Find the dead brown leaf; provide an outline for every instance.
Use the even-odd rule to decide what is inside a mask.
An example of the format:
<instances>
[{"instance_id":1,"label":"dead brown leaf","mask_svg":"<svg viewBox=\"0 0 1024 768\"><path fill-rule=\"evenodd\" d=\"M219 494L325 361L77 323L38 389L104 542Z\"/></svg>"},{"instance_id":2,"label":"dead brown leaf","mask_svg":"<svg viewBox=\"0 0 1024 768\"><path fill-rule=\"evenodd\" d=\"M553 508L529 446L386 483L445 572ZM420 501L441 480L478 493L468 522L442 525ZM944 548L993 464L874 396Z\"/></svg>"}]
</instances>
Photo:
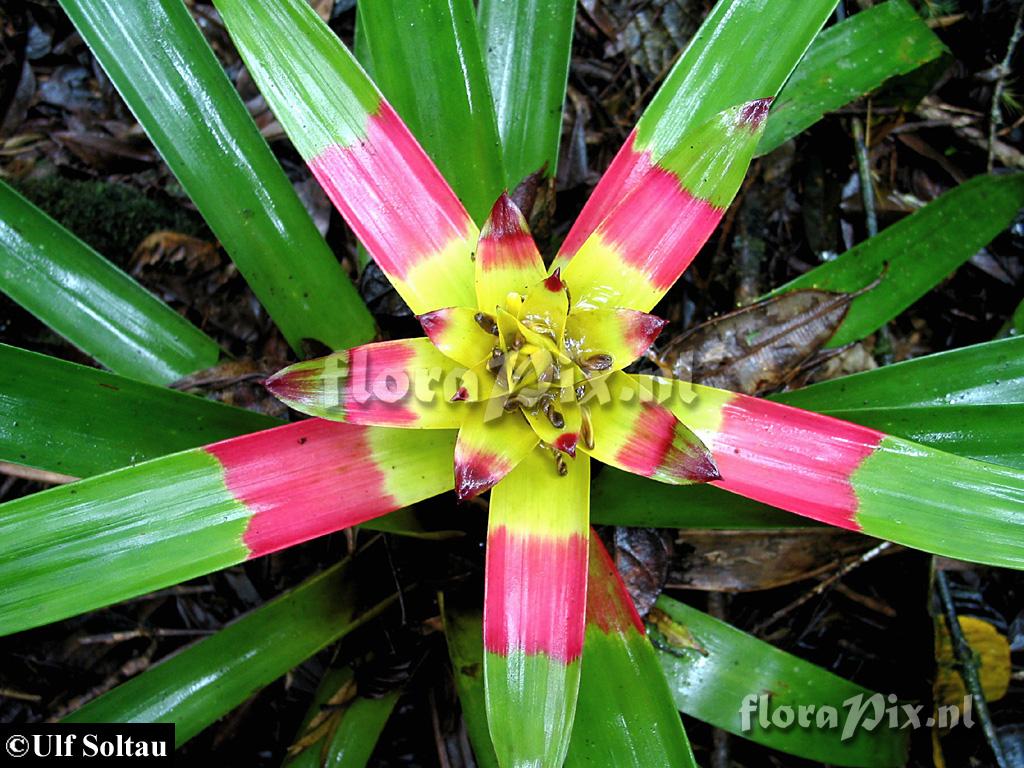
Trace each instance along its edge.
<instances>
[{"instance_id":1,"label":"dead brown leaf","mask_svg":"<svg viewBox=\"0 0 1024 768\"><path fill-rule=\"evenodd\" d=\"M667 531L653 528L618 527L615 531L614 544L614 558L616 566L641 616L647 615L663 588L666 580L672 549L672 539Z\"/></svg>"},{"instance_id":2,"label":"dead brown leaf","mask_svg":"<svg viewBox=\"0 0 1024 768\"><path fill-rule=\"evenodd\" d=\"M739 592L774 588L816 576L834 569L838 563L857 556L875 543L859 534L827 528L808 528L789 530L679 530L675 545L675 555L669 568L667 587L716 591Z\"/></svg>"},{"instance_id":3,"label":"dead brown leaf","mask_svg":"<svg viewBox=\"0 0 1024 768\"><path fill-rule=\"evenodd\" d=\"M844 294L813 290L804 290L787 293L712 319L671 340L656 361L670 376L681 379L751 395L772 391L789 381L833 335L845 317L850 303L859 294Z\"/></svg>"},{"instance_id":4,"label":"dead brown leaf","mask_svg":"<svg viewBox=\"0 0 1024 768\"><path fill-rule=\"evenodd\" d=\"M158 231L148 236L137 246L132 258L132 273L137 276L148 268L161 263L180 264L189 272L214 269L220 265L221 259L220 253L214 244L185 234L171 231Z\"/></svg>"}]
</instances>

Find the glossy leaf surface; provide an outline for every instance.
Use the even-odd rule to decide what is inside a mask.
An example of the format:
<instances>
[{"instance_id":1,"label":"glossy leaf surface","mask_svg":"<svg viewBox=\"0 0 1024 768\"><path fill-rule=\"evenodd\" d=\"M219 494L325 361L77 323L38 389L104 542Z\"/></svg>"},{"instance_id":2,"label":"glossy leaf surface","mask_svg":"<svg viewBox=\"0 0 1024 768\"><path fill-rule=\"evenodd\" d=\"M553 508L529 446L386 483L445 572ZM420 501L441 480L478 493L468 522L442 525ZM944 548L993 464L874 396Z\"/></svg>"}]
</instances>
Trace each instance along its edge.
<instances>
[{"instance_id":1,"label":"glossy leaf surface","mask_svg":"<svg viewBox=\"0 0 1024 768\"><path fill-rule=\"evenodd\" d=\"M779 401L798 407L821 411L832 409L853 410L865 408L886 408L955 405L959 406L1017 404L1024 402L1024 338L1010 338L932 354L900 363L815 384L805 388L772 396Z\"/></svg>"},{"instance_id":2,"label":"glossy leaf surface","mask_svg":"<svg viewBox=\"0 0 1024 768\"><path fill-rule=\"evenodd\" d=\"M452 487L451 458L455 433L368 428L317 420L307 420L175 454L0 504L0 635L57 620L189 579L319 536L371 520Z\"/></svg>"},{"instance_id":3,"label":"glossy leaf surface","mask_svg":"<svg viewBox=\"0 0 1024 768\"><path fill-rule=\"evenodd\" d=\"M1024 400L1024 367L1021 363L1024 340L1013 338L941 353L814 385L802 390L771 396L780 402L848 419L964 456L1018 466L1016 417ZM706 486L671 488L606 467L595 478L592 517L596 523L659 527L756 528L804 526L810 523L775 508ZM957 407L942 410L947 404Z\"/></svg>"},{"instance_id":4,"label":"glossy leaf surface","mask_svg":"<svg viewBox=\"0 0 1024 768\"><path fill-rule=\"evenodd\" d=\"M889 0L858 13L822 31L815 39L780 93L769 116L765 132L758 146L757 154L765 154L810 126L824 115L876 89L891 77L904 74L941 55L947 49L905 0Z\"/></svg>"},{"instance_id":5,"label":"glossy leaf surface","mask_svg":"<svg viewBox=\"0 0 1024 768\"><path fill-rule=\"evenodd\" d=\"M0 180L0 255L4 261L0 274L0 289L14 300L70 342L116 373L156 384L165 384L200 369L215 365L221 354L216 343L126 274Z\"/></svg>"},{"instance_id":6,"label":"glossy leaf surface","mask_svg":"<svg viewBox=\"0 0 1024 768\"><path fill-rule=\"evenodd\" d=\"M545 176L552 177L556 171L576 6L575 0L481 0L478 12L483 45L505 160L507 188L513 190L530 175L543 171Z\"/></svg>"},{"instance_id":7,"label":"glossy leaf surface","mask_svg":"<svg viewBox=\"0 0 1024 768\"><path fill-rule=\"evenodd\" d=\"M303 339L312 339L335 349L370 340L375 332L374 323L356 290L324 242L182 0L153 0L125 3L114 0L62 0L64 8L147 133L294 350L303 353Z\"/></svg>"},{"instance_id":8,"label":"glossy leaf surface","mask_svg":"<svg viewBox=\"0 0 1024 768\"><path fill-rule=\"evenodd\" d=\"M156 457L281 424L276 419L249 411L5 345L0 345L0 459L77 477L85 477L142 462Z\"/></svg>"},{"instance_id":9,"label":"glossy leaf surface","mask_svg":"<svg viewBox=\"0 0 1024 768\"><path fill-rule=\"evenodd\" d=\"M745 102L776 96L835 7L835 0L788 0L784 3L765 0L727 0L717 3L651 102L637 126L638 140L658 147L676 144L687 131L726 109Z\"/></svg>"},{"instance_id":10,"label":"glossy leaf surface","mask_svg":"<svg viewBox=\"0 0 1024 768\"><path fill-rule=\"evenodd\" d=\"M866 702L873 692L780 650L695 609L662 595L656 603L652 638L676 704L682 712L731 733L787 753L833 765L878 768L905 764L908 732L887 728L884 722L876 729L857 728L844 740L843 717L849 710L848 700L858 696ZM798 706L813 703L817 710L825 706L835 708L840 727L773 727L770 717L780 707L790 707L795 716ZM766 728L760 720L757 707L763 700L768 724ZM744 723L745 701L750 712Z\"/></svg>"},{"instance_id":11,"label":"glossy leaf surface","mask_svg":"<svg viewBox=\"0 0 1024 768\"><path fill-rule=\"evenodd\" d=\"M343 637L395 601L397 595L357 615L358 600L351 576L352 560L346 560L248 614L213 635L190 646L77 710L64 722L175 722L176 745L180 746L259 690L332 642Z\"/></svg>"},{"instance_id":12,"label":"glossy leaf surface","mask_svg":"<svg viewBox=\"0 0 1024 768\"><path fill-rule=\"evenodd\" d=\"M839 347L867 336L911 305L1006 228L1024 205L1024 173L994 176L978 176L958 186L909 216L842 254L833 261L823 264L769 294L775 295L798 289L809 288L853 293L878 279L878 286L853 300L844 322L829 342L828 347Z\"/></svg>"},{"instance_id":13,"label":"glossy leaf surface","mask_svg":"<svg viewBox=\"0 0 1024 768\"><path fill-rule=\"evenodd\" d=\"M576 721L566 763L570 768L616 766L642 768L653 766L693 768L697 765L656 656L646 636L644 626L612 561L596 533L592 530L587 602L587 625L582 676Z\"/></svg>"},{"instance_id":14,"label":"glossy leaf surface","mask_svg":"<svg viewBox=\"0 0 1024 768\"><path fill-rule=\"evenodd\" d=\"M236 0L216 0L216 5L245 64L286 133L342 216L416 315L451 306L466 306L472 304L472 258L478 231L468 213L414 137L338 37L305 0L278 0L273 3L257 4Z\"/></svg>"},{"instance_id":15,"label":"glossy leaf surface","mask_svg":"<svg viewBox=\"0 0 1024 768\"><path fill-rule=\"evenodd\" d=\"M415 3L404 0L360 0L359 19L373 66L374 80L441 171L477 223L482 222L505 185L494 106L483 60L472 0L424 0Z\"/></svg>"}]
</instances>

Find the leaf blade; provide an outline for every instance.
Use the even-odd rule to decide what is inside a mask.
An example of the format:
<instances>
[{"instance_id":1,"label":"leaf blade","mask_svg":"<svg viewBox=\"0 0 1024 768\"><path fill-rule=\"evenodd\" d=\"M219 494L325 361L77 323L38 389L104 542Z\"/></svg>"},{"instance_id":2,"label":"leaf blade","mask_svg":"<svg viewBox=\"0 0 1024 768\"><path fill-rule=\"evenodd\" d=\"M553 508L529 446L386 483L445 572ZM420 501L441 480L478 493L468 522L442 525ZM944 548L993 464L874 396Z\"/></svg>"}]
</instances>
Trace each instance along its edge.
<instances>
[{"instance_id":1,"label":"leaf blade","mask_svg":"<svg viewBox=\"0 0 1024 768\"><path fill-rule=\"evenodd\" d=\"M307 420L176 454L0 504L0 635L53 621L163 587L374 518L452 488L451 455L455 433L379 429L315 420Z\"/></svg>"},{"instance_id":2,"label":"leaf blade","mask_svg":"<svg viewBox=\"0 0 1024 768\"><path fill-rule=\"evenodd\" d=\"M884 727L871 731L856 729L851 739L843 739L841 729L813 728L763 728L756 713L746 729L743 721L744 703L748 698L757 702L760 692L771 691L769 708L773 710L782 705L793 707L812 702L819 706L831 706L839 713L846 712L845 702L852 697L870 698L872 692L759 640L693 608L662 595L655 605L670 621L683 628L706 650L707 656L692 648L679 649L663 644L658 649L658 656L678 707L683 712L736 735L791 754L836 765L873 767L905 765L907 746L906 732Z\"/></svg>"},{"instance_id":3,"label":"leaf blade","mask_svg":"<svg viewBox=\"0 0 1024 768\"><path fill-rule=\"evenodd\" d=\"M860 339L873 332L911 305L1006 228L1024 205L1024 173L997 176L982 175L969 180L830 262L824 263L767 295L772 296L803 288L813 288L843 292L854 292L878 280L878 286L853 300L845 320L826 346L836 348Z\"/></svg>"},{"instance_id":4,"label":"leaf blade","mask_svg":"<svg viewBox=\"0 0 1024 768\"><path fill-rule=\"evenodd\" d=\"M491 737L500 763L507 765L561 765L569 742L577 698L584 631L590 469L588 456L579 455L568 464L567 476L560 477L547 449L536 448L492 491L488 527L484 612L484 664L485 694ZM549 512L554 502L561 513L553 517Z\"/></svg>"},{"instance_id":5,"label":"leaf blade","mask_svg":"<svg viewBox=\"0 0 1024 768\"><path fill-rule=\"evenodd\" d=\"M790 405L814 410L940 406L945 404L974 405L1018 404L1024 401L1024 338L1010 338L937 353L869 371L814 384L799 390L777 394L773 398Z\"/></svg>"},{"instance_id":6,"label":"leaf blade","mask_svg":"<svg viewBox=\"0 0 1024 768\"><path fill-rule=\"evenodd\" d=\"M566 762L566 766L659 765L697 768L695 759L654 651L647 639L645 628L617 571L602 543L592 528L587 605L587 623L583 668L576 720Z\"/></svg>"},{"instance_id":7,"label":"leaf blade","mask_svg":"<svg viewBox=\"0 0 1024 768\"><path fill-rule=\"evenodd\" d=\"M112 0L62 0L62 5L161 154L296 353L303 353L303 339L316 340L335 349L368 341L375 333L374 323L354 286L317 230L184 4L178 0L125 4Z\"/></svg>"},{"instance_id":8,"label":"leaf blade","mask_svg":"<svg viewBox=\"0 0 1024 768\"><path fill-rule=\"evenodd\" d=\"M596 187L570 231L554 264L562 267L620 201L638 185L638 170L660 159L661 154L677 144L686 132L734 105L775 96L837 4L837 0L820 0L766 4L752 0L728 0L716 4L642 115L635 130Z\"/></svg>"},{"instance_id":9,"label":"leaf blade","mask_svg":"<svg viewBox=\"0 0 1024 768\"><path fill-rule=\"evenodd\" d=\"M165 384L216 363L221 353L216 343L127 275L0 180L0 254L4 254L4 269L0 271L0 290L82 350L115 372L154 384Z\"/></svg>"},{"instance_id":10,"label":"leaf blade","mask_svg":"<svg viewBox=\"0 0 1024 768\"><path fill-rule=\"evenodd\" d=\"M891 77L907 73L941 55L947 48L904 0L890 0L858 13L823 31L816 37L782 89L768 118L765 132L757 148L757 156L766 154L819 120L825 113L835 110L876 89Z\"/></svg>"},{"instance_id":11,"label":"leaf blade","mask_svg":"<svg viewBox=\"0 0 1024 768\"><path fill-rule=\"evenodd\" d=\"M434 161L476 222L481 223L505 186L496 119L471 0L431 0L415 3L390 0L363 0L359 5L359 17L373 69L374 80ZM458 152L450 150L452 138L458 136Z\"/></svg>"},{"instance_id":12,"label":"leaf blade","mask_svg":"<svg viewBox=\"0 0 1024 768\"><path fill-rule=\"evenodd\" d=\"M479 231L454 193L389 104L385 101L349 51L304 0L281 0L268 4L253 4L239 0L219 0L215 3L247 67L286 132L343 217L416 315L451 306L472 306L472 256Z\"/></svg>"},{"instance_id":13,"label":"leaf blade","mask_svg":"<svg viewBox=\"0 0 1024 768\"><path fill-rule=\"evenodd\" d=\"M277 419L86 367L5 345L0 345L0 459L78 477L90 476L200 445L272 427L280 423Z\"/></svg>"},{"instance_id":14,"label":"leaf blade","mask_svg":"<svg viewBox=\"0 0 1024 768\"><path fill-rule=\"evenodd\" d=\"M89 703L67 717L63 722L174 722L176 746L180 746L270 682L385 609L397 596L389 598L356 616L356 590L350 574L352 563L351 557L253 611L213 635L194 644Z\"/></svg>"},{"instance_id":15,"label":"leaf blade","mask_svg":"<svg viewBox=\"0 0 1024 768\"><path fill-rule=\"evenodd\" d=\"M575 12L575 0L481 0L478 12L482 40L507 170L505 186L513 190L528 177L541 171L549 178L556 174L564 102L568 77Z\"/></svg>"}]
</instances>

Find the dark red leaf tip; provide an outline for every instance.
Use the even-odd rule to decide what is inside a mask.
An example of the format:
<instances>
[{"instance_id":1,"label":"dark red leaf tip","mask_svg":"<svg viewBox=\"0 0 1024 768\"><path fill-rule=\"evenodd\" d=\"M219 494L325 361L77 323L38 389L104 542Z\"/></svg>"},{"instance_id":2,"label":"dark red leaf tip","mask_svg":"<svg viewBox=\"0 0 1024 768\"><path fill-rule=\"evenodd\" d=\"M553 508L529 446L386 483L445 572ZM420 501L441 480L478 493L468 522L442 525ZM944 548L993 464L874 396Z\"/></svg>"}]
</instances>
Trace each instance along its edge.
<instances>
[{"instance_id":1,"label":"dark red leaf tip","mask_svg":"<svg viewBox=\"0 0 1024 768\"><path fill-rule=\"evenodd\" d=\"M297 399L308 390L308 376L298 372L284 369L263 380L263 386L278 399L289 400Z\"/></svg>"},{"instance_id":2,"label":"dark red leaf tip","mask_svg":"<svg viewBox=\"0 0 1024 768\"><path fill-rule=\"evenodd\" d=\"M549 276L544 281L545 288L552 292L561 292L565 287L565 283L560 279L560 266Z\"/></svg>"},{"instance_id":3,"label":"dark red leaf tip","mask_svg":"<svg viewBox=\"0 0 1024 768\"><path fill-rule=\"evenodd\" d=\"M526 230L521 212L506 190L499 197L493 207L480 235L481 239L501 239L526 234Z\"/></svg>"},{"instance_id":4,"label":"dark red leaf tip","mask_svg":"<svg viewBox=\"0 0 1024 768\"><path fill-rule=\"evenodd\" d=\"M569 455L571 457L575 458L577 445L579 436L578 433L563 433L554 441L554 447L558 450Z\"/></svg>"},{"instance_id":5,"label":"dark red leaf tip","mask_svg":"<svg viewBox=\"0 0 1024 768\"><path fill-rule=\"evenodd\" d=\"M764 98L745 103L741 109L739 115L739 119L740 123L745 124L752 130L757 130L766 118L773 100L772 98Z\"/></svg>"},{"instance_id":6,"label":"dark red leaf tip","mask_svg":"<svg viewBox=\"0 0 1024 768\"><path fill-rule=\"evenodd\" d=\"M479 457L474 457L467 462L455 462L455 489L457 497L460 501L467 501L492 487L498 479L494 474Z\"/></svg>"},{"instance_id":7,"label":"dark red leaf tip","mask_svg":"<svg viewBox=\"0 0 1024 768\"><path fill-rule=\"evenodd\" d=\"M650 346L668 323L668 320L649 314L644 314L637 326L637 338L640 343L646 346Z\"/></svg>"},{"instance_id":8,"label":"dark red leaf tip","mask_svg":"<svg viewBox=\"0 0 1024 768\"><path fill-rule=\"evenodd\" d=\"M469 397L469 393L467 388L463 386L458 389L450 399L451 402L459 402L467 400Z\"/></svg>"},{"instance_id":9,"label":"dark red leaf tip","mask_svg":"<svg viewBox=\"0 0 1024 768\"><path fill-rule=\"evenodd\" d=\"M722 479L721 475L717 466L710 452L703 451L701 455L691 458L686 465L686 473L688 477L696 482L710 482Z\"/></svg>"},{"instance_id":10,"label":"dark red leaf tip","mask_svg":"<svg viewBox=\"0 0 1024 768\"><path fill-rule=\"evenodd\" d=\"M442 332L447 321L445 310L437 310L417 316L425 333L430 337Z\"/></svg>"}]
</instances>

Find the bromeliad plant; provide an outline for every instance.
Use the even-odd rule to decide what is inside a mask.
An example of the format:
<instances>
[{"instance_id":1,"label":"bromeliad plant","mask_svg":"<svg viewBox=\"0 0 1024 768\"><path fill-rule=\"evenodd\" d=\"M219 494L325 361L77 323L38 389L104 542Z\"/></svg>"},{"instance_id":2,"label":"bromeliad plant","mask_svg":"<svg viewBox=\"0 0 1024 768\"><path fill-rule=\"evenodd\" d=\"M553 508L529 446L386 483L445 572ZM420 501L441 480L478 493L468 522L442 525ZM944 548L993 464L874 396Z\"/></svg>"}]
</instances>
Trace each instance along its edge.
<instances>
[{"instance_id":1,"label":"bromeliad plant","mask_svg":"<svg viewBox=\"0 0 1024 768\"><path fill-rule=\"evenodd\" d=\"M215 4L257 85L320 184L423 326L426 337L366 344L282 370L266 384L283 401L314 418L188 450L10 503L0 510L3 629L13 632L126 598L376 518L454 487L462 500L490 491L483 634L486 701L492 743L502 766L559 766L569 750L585 648L601 647L604 660L640 651L642 628L598 544L588 542L591 459L668 484L703 482L823 522L966 560L1016 567L1024 565L1024 476L1018 471L963 458L834 418L725 391L624 372L655 340L666 323L649 313L689 265L735 195L764 133L771 100L832 7L826 2L793 23L804 41L763 62L764 91L719 105L708 83L729 87L728 77L685 59L631 134L548 268L509 195L499 195L481 230L426 153L359 64L304 0L216 0ZM710 40L742 46L751 29L722 11ZM69 3L94 28L103 3ZM588 552L596 552L598 570L588 586ZM601 640L618 632L627 638L621 648Z\"/></svg>"}]
</instances>

